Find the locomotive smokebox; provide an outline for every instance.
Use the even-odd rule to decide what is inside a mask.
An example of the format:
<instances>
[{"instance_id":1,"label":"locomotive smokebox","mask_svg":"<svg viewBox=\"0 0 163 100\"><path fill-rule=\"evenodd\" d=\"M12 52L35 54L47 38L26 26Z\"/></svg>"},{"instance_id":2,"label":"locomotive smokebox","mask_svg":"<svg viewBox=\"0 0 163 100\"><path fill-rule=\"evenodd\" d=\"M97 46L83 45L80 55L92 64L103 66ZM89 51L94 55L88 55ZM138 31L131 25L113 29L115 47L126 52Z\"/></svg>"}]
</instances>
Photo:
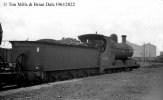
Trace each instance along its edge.
<instances>
[{"instance_id":1,"label":"locomotive smokebox","mask_svg":"<svg viewBox=\"0 0 163 100\"><path fill-rule=\"evenodd\" d=\"M122 35L122 43L126 43L126 38L127 36L126 35Z\"/></svg>"},{"instance_id":2,"label":"locomotive smokebox","mask_svg":"<svg viewBox=\"0 0 163 100\"><path fill-rule=\"evenodd\" d=\"M2 38L2 34L3 32L2 27L0 22L0 44L1 46Z\"/></svg>"}]
</instances>

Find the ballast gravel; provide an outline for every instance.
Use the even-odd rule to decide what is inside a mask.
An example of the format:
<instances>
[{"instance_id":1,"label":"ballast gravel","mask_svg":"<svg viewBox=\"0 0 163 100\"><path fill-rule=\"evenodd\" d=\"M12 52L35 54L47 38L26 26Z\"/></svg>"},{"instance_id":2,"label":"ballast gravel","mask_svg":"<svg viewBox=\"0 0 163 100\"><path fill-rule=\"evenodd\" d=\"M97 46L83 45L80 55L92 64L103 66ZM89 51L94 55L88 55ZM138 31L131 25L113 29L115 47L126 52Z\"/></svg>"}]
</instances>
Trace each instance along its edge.
<instances>
[{"instance_id":1,"label":"ballast gravel","mask_svg":"<svg viewBox=\"0 0 163 100\"><path fill-rule=\"evenodd\" d=\"M66 81L51 83L35 86L17 89L13 90L3 91L0 92L0 100L163 100L163 70L163 64L152 64L151 66L143 67L134 70L130 72L124 72L109 74L102 75L89 77L86 78L76 79Z\"/></svg>"}]
</instances>

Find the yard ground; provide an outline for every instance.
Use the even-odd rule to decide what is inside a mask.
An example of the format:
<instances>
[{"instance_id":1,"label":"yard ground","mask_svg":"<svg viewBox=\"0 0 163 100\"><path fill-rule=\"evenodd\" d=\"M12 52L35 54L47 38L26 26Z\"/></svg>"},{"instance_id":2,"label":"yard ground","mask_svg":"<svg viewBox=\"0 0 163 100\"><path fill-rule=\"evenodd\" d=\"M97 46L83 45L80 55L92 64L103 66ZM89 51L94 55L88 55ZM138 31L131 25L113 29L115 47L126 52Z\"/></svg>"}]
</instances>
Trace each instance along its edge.
<instances>
[{"instance_id":1,"label":"yard ground","mask_svg":"<svg viewBox=\"0 0 163 100\"><path fill-rule=\"evenodd\" d=\"M52 83L41 85L31 87L23 88L12 90L4 91L0 92L0 100L11 100L9 99L15 100L13 99L20 100L24 99L27 100L163 100L163 64L153 64L150 66L142 67L133 71L129 72L125 72L109 74L84 78L80 79L76 79L67 81Z\"/></svg>"}]
</instances>

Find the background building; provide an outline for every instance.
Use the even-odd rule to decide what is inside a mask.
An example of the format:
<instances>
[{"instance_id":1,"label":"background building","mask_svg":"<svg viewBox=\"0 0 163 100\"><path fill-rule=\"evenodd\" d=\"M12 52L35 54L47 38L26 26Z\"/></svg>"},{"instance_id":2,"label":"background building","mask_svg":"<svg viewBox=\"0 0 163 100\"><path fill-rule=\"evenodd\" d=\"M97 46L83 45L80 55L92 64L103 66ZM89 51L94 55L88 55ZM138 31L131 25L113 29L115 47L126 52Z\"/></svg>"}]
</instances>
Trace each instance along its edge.
<instances>
[{"instance_id":1,"label":"background building","mask_svg":"<svg viewBox=\"0 0 163 100\"><path fill-rule=\"evenodd\" d=\"M161 51L160 54L160 58L163 58L163 51Z\"/></svg>"},{"instance_id":2,"label":"background building","mask_svg":"<svg viewBox=\"0 0 163 100\"><path fill-rule=\"evenodd\" d=\"M145 57L149 58L154 57L156 57L156 46L150 43L148 43L143 45L142 44L141 49L142 51L145 56Z\"/></svg>"},{"instance_id":3,"label":"background building","mask_svg":"<svg viewBox=\"0 0 163 100\"><path fill-rule=\"evenodd\" d=\"M131 43L127 41L126 43L133 47L134 50L133 57L142 57L142 53L141 46L133 43Z\"/></svg>"},{"instance_id":4,"label":"background building","mask_svg":"<svg viewBox=\"0 0 163 100\"><path fill-rule=\"evenodd\" d=\"M138 58L140 60L151 60L156 58L156 46L150 43L149 43L142 45L138 45L133 43L127 42L127 44L131 45L133 47L134 51L133 57L136 58Z\"/></svg>"}]
</instances>

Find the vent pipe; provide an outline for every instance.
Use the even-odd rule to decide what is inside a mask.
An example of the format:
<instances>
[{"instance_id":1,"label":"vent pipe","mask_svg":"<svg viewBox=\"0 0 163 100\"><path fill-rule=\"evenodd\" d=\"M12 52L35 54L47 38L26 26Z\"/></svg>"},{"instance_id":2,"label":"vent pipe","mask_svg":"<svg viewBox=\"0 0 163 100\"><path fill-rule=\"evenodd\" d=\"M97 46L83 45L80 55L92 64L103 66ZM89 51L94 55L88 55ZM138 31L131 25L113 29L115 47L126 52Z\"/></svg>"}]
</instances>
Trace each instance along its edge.
<instances>
[{"instance_id":1,"label":"vent pipe","mask_svg":"<svg viewBox=\"0 0 163 100\"><path fill-rule=\"evenodd\" d=\"M126 38L127 36L126 35L122 35L122 43L126 43Z\"/></svg>"}]
</instances>

